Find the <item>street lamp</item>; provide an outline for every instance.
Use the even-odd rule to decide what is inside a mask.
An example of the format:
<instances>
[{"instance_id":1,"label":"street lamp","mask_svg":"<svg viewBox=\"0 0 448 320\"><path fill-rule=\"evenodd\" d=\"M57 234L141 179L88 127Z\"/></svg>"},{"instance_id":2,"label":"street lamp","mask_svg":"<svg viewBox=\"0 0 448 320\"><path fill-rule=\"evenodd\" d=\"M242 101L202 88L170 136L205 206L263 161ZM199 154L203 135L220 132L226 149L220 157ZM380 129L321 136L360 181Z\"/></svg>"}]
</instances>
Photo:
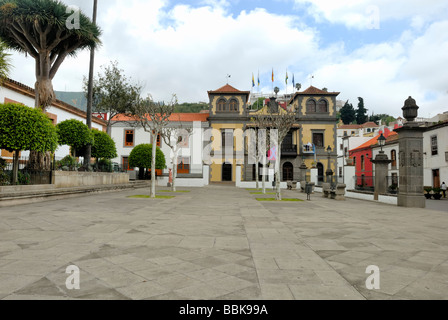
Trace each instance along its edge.
<instances>
[{"instance_id":1,"label":"street lamp","mask_svg":"<svg viewBox=\"0 0 448 320\"><path fill-rule=\"evenodd\" d=\"M386 142L386 138L384 136L382 132L381 135L378 139L378 144L380 145L381 149L380 153L384 153L383 149L383 145L384 146Z\"/></svg>"},{"instance_id":2,"label":"street lamp","mask_svg":"<svg viewBox=\"0 0 448 320\"><path fill-rule=\"evenodd\" d=\"M327 182L330 183L331 183L333 172L330 167L330 159L332 150L330 146L326 149L328 156L328 167L326 171L327 178Z\"/></svg>"}]
</instances>

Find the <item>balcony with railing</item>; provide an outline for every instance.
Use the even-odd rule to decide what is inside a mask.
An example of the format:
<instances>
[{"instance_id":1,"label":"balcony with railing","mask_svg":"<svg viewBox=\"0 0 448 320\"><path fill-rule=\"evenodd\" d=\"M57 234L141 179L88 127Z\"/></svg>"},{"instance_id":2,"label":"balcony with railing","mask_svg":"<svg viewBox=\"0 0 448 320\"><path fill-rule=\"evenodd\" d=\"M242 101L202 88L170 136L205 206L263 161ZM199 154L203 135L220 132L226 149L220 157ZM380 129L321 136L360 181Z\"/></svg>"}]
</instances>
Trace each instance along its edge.
<instances>
[{"instance_id":1,"label":"balcony with railing","mask_svg":"<svg viewBox=\"0 0 448 320\"><path fill-rule=\"evenodd\" d=\"M315 151L314 146L310 145L304 145L302 149L302 153L304 154L308 154L311 155L315 153Z\"/></svg>"},{"instance_id":2,"label":"balcony with railing","mask_svg":"<svg viewBox=\"0 0 448 320\"><path fill-rule=\"evenodd\" d=\"M281 152L282 155L285 156L297 156L297 146L295 145L282 145Z\"/></svg>"}]
</instances>

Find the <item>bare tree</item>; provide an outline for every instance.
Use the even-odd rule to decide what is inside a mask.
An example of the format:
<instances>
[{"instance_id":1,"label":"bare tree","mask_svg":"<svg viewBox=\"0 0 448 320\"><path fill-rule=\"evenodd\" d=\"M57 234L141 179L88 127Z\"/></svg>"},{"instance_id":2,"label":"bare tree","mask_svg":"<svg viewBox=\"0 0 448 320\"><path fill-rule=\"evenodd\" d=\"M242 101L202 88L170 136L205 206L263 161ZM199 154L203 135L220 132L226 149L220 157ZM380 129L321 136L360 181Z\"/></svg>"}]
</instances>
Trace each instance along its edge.
<instances>
[{"instance_id":1,"label":"bare tree","mask_svg":"<svg viewBox=\"0 0 448 320\"><path fill-rule=\"evenodd\" d=\"M178 154L181 148L183 148L193 133L193 127L188 127L181 124L177 127L167 127L162 130L162 137L165 143L172 151L172 167L173 179L171 189L174 192L176 192L176 182L178 162ZM179 123L181 123L180 120L180 115L179 118Z\"/></svg>"},{"instance_id":2,"label":"bare tree","mask_svg":"<svg viewBox=\"0 0 448 320\"><path fill-rule=\"evenodd\" d=\"M271 98L269 105L265 108L266 112L265 114L261 114L256 117L254 121L259 129L271 129L266 131L266 141L270 142L265 144L267 150L268 150L275 155L275 170L276 192L276 200L282 200L280 184L280 173L281 151L281 145L287 134L296 123L296 112L292 109L284 109L279 106L275 98ZM265 181L263 174L263 193L265 193L264 181ZM264 145L259 143L259 147ZM262 158L265 159L265 154Z\"/></svg>"},{"instance_id":3,"label":"bare tree","mask_svg":"<svg viewBox=\"0 0 448 320\"><path fill-rule=\"evenodd\" d=\"M151 135L152 141L152 153L151 176L151 198L156 198L155 183L156 176L155 174L157 142L157 137L163 133L164 128L166 128L169 122L169 119L174 110L174 108L177 103L177 99L176 95L173 95L171 100L168 104L164 102L154 102L150 94L146 99L141 100L135 107L133 112L135 118L147 133L148 131Z\"/></svg>"}]
</instances>

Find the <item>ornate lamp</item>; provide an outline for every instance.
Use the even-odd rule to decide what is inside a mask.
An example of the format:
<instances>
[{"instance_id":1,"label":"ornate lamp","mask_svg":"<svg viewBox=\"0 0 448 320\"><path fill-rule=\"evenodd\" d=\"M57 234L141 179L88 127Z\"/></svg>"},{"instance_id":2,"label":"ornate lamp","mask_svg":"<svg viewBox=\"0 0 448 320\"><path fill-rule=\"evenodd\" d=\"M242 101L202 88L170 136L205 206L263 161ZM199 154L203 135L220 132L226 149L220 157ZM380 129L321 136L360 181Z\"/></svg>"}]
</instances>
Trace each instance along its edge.
<instances>
[{"instance_id":1,"label":"ornate lamp","mask_svg":"<svg viewBox=\"0 0 448 320\"><path fill-rule=\"evenodd\" d=\"M378 139L378 144L380 145L381 149L380 153L384 153L383 149L383 145L384 146L386 142L386 138L384 136L382 132L381 135Z\"/></svg>"},{"instance_id":2,"label":"ornate lamp","mask_svg":"<svg viewBox=\"0 0 448 320\"><path fill-rule=\"evenodd\" d=\"M328 157L328 167L326 171L327 178L327 182L330 182L331 184L331 177L333 174L333 172L330 167L330 159L332 150L330 146L326 149Z\"/></svg>"}]
</instances>

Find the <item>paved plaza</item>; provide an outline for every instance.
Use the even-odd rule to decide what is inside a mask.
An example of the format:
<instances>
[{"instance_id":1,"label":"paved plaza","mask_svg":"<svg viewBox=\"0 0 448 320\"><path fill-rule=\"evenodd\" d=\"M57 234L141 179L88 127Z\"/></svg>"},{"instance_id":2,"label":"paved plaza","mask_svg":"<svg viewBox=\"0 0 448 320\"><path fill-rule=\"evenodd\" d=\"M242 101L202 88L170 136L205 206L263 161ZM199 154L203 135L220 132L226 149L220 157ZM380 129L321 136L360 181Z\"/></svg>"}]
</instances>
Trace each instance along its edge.
<instances>
[{"instance_id":1,"label":"paved plaza","mask_svg":"<svg viewBox=\"0 0 448 320\"><path fill-rule=\"evenodd\" d=\"M10 207L0 208L0 299L191 299L195 300L254 299L448 299L448 200L433 201L428 209L412 209L359 200L336 201L322 198L320 193L313 194L311 201L293 202L259 202L250 191L227 185L212 185L205 188L180 189L191 192L159 195L175 195L174 199L134 199L127 196L149 194L147 189L130 190ZM68 290L66 268L73 265L80 269L80 290ZM366 289L367 266L379 266L380 289ZM306 199L306 195L293 191L284 191L284 197Z\"/></svg>"}]
</instances>

